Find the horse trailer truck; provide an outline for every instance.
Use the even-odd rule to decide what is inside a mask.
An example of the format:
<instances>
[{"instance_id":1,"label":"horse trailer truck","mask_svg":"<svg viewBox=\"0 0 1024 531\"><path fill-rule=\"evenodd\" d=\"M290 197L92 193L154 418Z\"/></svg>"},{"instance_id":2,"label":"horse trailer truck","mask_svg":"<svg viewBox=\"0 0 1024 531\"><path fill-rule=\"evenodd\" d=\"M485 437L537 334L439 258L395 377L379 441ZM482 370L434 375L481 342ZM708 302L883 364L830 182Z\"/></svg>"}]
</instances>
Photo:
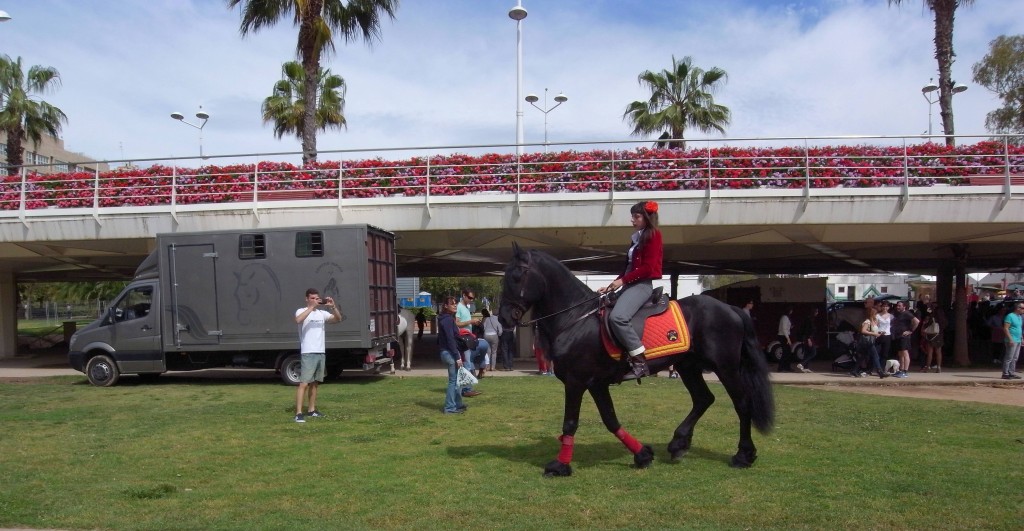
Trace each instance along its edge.
<instances>
[{"instance_id":1,"label":"horse trailer truck","mask_svg":"<svg viewBox=\"0 0 1024 531\"><path fill-rule=\"evenodd\" d=\"M70 367L85 373L92 385L113 386L123 374L135 374L148 380L168 371L184 371L231 366L276 369L285 383L297 384L300 364L298 329L294 319L296 309L305 306L305 289L317 288L322 296L332 296L343 316L341 323L327 324L327 375L335 375L348 368L374 369L392 362L389 344L397 339L398 318L394 234L365 224L303 228L158 234L155 249L138 268L134 278L98 319L73 334L69 346Z\"/></svg>"}]
</instances>

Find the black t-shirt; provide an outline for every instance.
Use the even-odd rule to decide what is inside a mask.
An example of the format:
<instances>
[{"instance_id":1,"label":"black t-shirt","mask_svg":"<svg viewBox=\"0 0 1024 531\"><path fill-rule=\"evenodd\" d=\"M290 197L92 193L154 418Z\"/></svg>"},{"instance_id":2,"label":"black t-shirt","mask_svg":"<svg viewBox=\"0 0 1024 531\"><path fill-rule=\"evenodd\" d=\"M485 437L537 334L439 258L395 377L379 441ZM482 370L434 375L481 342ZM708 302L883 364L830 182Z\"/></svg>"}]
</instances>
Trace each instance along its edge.
<instances>
[{"instance_id":1,"label":"black t-shirt","mask_svg":"<svg viewBox=\"0 0 1024 531\"><path fill-rule=\"evenodd\" d=\"M891 335L895 337L901 336L904 332L913 331L913 321L915 317L910 311L903 311L903 312L895 314L892 320L891 327Z\"/></svg>"}]
</instances>

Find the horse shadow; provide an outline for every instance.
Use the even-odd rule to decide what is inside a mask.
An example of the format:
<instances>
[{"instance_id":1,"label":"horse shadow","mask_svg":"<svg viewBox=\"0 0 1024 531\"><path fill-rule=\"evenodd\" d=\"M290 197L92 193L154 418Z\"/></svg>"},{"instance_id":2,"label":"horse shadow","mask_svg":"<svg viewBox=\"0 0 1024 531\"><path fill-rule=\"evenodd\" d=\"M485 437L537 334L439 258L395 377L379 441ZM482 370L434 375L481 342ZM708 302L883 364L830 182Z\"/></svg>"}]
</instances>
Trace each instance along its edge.
<instances>
[{"instance_id":1,"label":"horse shadow","mask_svg":"<svg viewBox=\"0 0 1024 531\"><path fill-rule=\"evenodd\" d=\"M515 463L542 466L556 457L559 447L557 439L544 436L536 436L529 442L512 445L487 444L483 445L451 445L447 447L448 457L455 459L466 459L487 456ZM576 468L592 468L600 466L619 466L632 469L633 463L630 452L610 434L607 435L614 440L575 444L572 466ZM678 460L671 460L666 449L668 441L656 443L647 442L654 448L656 462L669 465L682 465L684 461L696 459L719 462L729 463L732 455L708 449L692 448L686 456Z\"/></svg>"}]
</instances>

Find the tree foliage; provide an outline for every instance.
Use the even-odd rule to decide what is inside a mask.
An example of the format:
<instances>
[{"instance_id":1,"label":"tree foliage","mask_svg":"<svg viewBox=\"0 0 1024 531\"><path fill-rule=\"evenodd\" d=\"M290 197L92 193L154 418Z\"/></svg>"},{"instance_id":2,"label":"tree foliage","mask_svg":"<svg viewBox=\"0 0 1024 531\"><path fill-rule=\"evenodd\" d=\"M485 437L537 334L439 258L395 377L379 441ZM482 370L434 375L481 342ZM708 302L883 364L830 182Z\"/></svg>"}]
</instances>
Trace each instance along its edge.
<instances>
[{"instance_id":1,"label":"tree foliage","mask_svg":"<svg viewBox=\"0 0 1024 531\"><path fill-rule=\"evenodd\" d=\"M1005 36L1001 35L989 43L989 52L978 62L972 66L973 80L999 96L1003 106L987 114L985 124L988 131L996 133L1024 133L1024 35ZM1018 143L1022 141L1018 136Z\"/></svg>"},{"instance_id":2,"label":"tree foliage","mask_svg":"<svg viewBox=\"0 0 1024 531\"><path fill-rule=\"evenodd\" d=\"M6 132L8 174L16 174L24 161L24 140L31 140L36 147L41 142L43 135L58 136L68 117L59 108L39 99L37 95L46 93L60 86L60 74L55 68L35 65L25 71L20 57L14 60L4 54L0 59L0 129Z\"/></svg>"},{"instance_id":3,"label":"tree foliage","mask_svg":"<svg viewBox=\"0 0 1024 531\"><path fill-rule=\"evenodd\" d=\"M380 24L382 16L394 18L400 0L225 0L229 8L241 5L241 17L240 32L243 36L289 19L298 27L297 53L304 72L302 99L306 102L317 102L318 74L321 68L321 59L335 50L335 38L339 37L347 42L360 38L369 44L380 37ZM300 131L304 163L315 162L317 156L316 129L316 110L318 105L304 105Z\"/></svg>"},{"instance_id":4,"label":"tree foliage","mask_svg":"<svg viewBox=\"0 0 1024 531\"><path fill-rule=\"evenodd\" d=\"M755 279L757 275L699 275L698 280L703 290L715 289L719 287L738 282Z\"/></svg>"},{"instance_id":5,"label":"tree foliage","mask_svg":"<svg viewBox=\"0 0 1024 531\"><path fill-rule=\"evenodd\" d=\"M450 296L460 297L462 290L467 288L473 291L477 298L477 307L481 306L480 302L485 296L491 303L491 307L495 308L499 301L502 288L502 278L495 276L487 277L425 277L420 279L420 290L431 293L433 304L440 304L445 296Z\"/></svg>"},{"instance_id":6,"label":"tree foliage","mask_svg":"<svg viewBox=\"0 0 1024 531\"><path fill-rule=\"evenodd\" d=\"M651 91L651 97L645 101L635 101L629 104L623 116L633 127L632 135L662 134L659 140L676 139L667 143L670 148L685 149L684 131L690 127L706 133L714 131L723 133L731 118L731 111L725 106L715 103L714 94L722 83L727 82L727 73L716 66L707 71L692 65L692 58L688 56L678 61L673 55L671 68L658 72L644 71L638 77L638 83Z\"/></svg>"},{"instance_id":7,"label":"tree foliage","mask_svg":"<svg viewBox=\"0 0 1024 531\"><path fill-rule=\"evenodd\" d=\"M275 84L271 95L264 100L262 107L263 123L274 123L274 135L280 139L286 134L295 135L301 140L302 136L302 121L305 114L305 100L303 96L303 89L305 82L305 73L301 64L292 60L282 65L282 79ZM332 74L329 69L320 69L317 83L319 96L315 115L316 129L322 131L331 128L341 129L348 126L344 114L346 83L342 77Z\"/></svg>"}]
</instances>

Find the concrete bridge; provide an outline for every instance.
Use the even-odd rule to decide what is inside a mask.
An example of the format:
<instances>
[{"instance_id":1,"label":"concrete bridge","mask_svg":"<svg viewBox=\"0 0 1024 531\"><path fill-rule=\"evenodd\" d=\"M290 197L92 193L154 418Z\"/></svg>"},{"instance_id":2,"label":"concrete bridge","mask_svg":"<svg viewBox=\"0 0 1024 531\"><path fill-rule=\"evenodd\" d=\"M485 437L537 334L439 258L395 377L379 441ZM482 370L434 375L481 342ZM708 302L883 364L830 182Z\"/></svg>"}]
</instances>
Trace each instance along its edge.
<instances>
[{"instance_id":1,"label":"concrete bridge","mask_svg":"<svg viewBox=\"0 0 1024 531\"><path fill-rule=\"evenodd\" d=\"M0 211L0 357L14 355L16 281L126 279L152 248L157 233L367 223L396 232L399 276L453 276L498 273L511 254L511 242L548 251L581 273L620 273L630 232L629 207L639 200L658 200L665 241L665 274L907 272L938 275L945 286L970 271L1024 271L1024 189L1008 156L1000 177L999 168L973 184L963 177L936 175L923 182L910 176L911 159L898 160L906 178L886 178L868 187L818 187L812 184L810 156L805 158L806 167L778 185L741 188L717 186L722 179L749 180L749 176L721 176L697 167L674 177L688 186L645 186L656 177L624 173L627 162L619 158L587 178L588 188L578 192L565 186L567 170L554 168L546 182L559 185L534 192L525 185L523 165L508 167L500 180L454 195L444 194L446 169L427 158L426 178L394 186L406 195L387 193L353 198L354 169L338 168L334 197L261 190L260 168L246 182L251 188L235 201L216 203L187 203L179 187L187 174L172 170L169 201L147 206L102 206L100 175L95 177L89 206L47 204L42 208L28 208L27 180L18 207ZM122 195L140 192L126 185L115 189ZM162 187L141 193L154 197ZM664 169L656 178L664 185Z\"/></svg>"}]
</instances>

